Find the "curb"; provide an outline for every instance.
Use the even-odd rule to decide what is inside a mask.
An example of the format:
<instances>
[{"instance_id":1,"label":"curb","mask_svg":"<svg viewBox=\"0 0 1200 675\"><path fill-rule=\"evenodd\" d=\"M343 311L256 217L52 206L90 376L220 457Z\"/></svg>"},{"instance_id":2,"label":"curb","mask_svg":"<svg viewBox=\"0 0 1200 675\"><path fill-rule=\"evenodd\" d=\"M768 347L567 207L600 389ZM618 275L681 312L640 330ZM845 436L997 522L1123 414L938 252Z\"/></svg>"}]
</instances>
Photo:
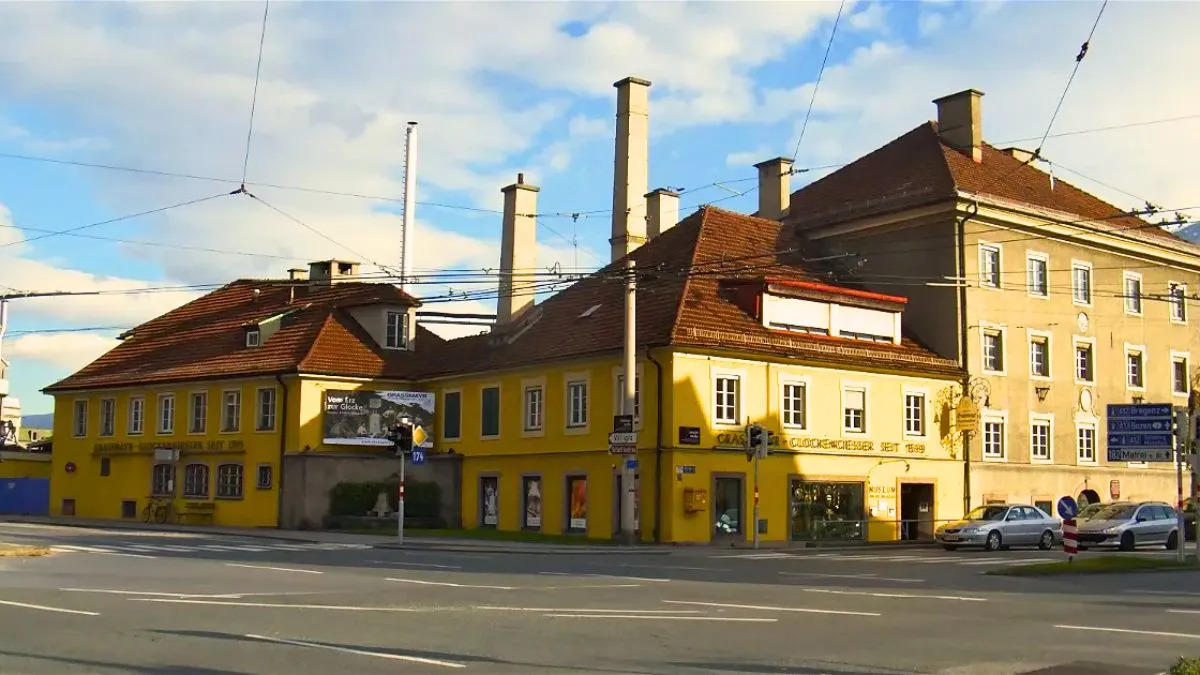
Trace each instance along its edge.
<instances>
[{"instance_id":1,"label":"curb","mask_svg":"<svg viewBox=\"0 0 1200 675\"><path fill-rule=\"evenodd\" d=\"M552 549L534 549L503 547L485 547L457 546L450 544L413 544L383 543L373 545L372 549L389 550L405 550L462 553L483 554L532 555L658 555L666 556L671 555L672 551L665 551L630 549L609 549L602 547L556 548Z\"/></svg>"},{"instance_id":2,"label":"curb","mask_svg":"<svg viewBox=\"0 0 1200 675\"><path fill-rule=\"evenodd\" d=\"M0 521L4 523L45 525L84 529L108 529L128 531L175 533L216 534L224 536L239 536L252 538L301 543L328 543L316 539L260 533L256 531L241 532L211 531L162 527L149 527L127 524L117 521L110 523L85 523L66 521L34 521L21 519L17 520L5 518Z\"/></svg>"}]
</instances>

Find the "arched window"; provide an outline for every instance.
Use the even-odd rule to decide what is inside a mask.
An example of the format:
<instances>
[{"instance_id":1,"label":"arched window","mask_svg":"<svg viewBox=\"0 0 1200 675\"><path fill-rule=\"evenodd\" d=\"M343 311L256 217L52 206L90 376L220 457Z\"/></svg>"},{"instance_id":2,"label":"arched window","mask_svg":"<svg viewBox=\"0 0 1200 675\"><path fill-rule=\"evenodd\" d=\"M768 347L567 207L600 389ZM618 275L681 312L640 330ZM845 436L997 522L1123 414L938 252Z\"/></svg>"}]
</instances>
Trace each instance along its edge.
<instances>
[{"instance_id":1,"label":"arched window","mask_svg":"<svg viewBox=\"0 0 1200 675\"><path fill-rule=\"evenodd\" d=\"M217 477L216 496L220 498L233 498L240 499L243 495L243 485L244 477L242 464L222 464L218 466Z\"/></svg>"},{"instance_id":2,"label":"arched window","mask_svg":"<svg viewBox=\"0 0 1200 675\"><path fill-rule=\"evenodd\" d=\"M209 467L205 464L190 464L185 467L185 475L183 489L183 495L186 497L199 497L206 498L209 494Z\"/></svg>"},{"instance_id":3,"label":"arched window","mask_svg":"<svg viewBox=\"0 0 1200 675\"><path fill-rule=\"evenodd\" d=\"M152 486L151 493L156 496L171 495L173 491L172 480L174 476L173 465L165 463L154 464L152 471Z\"/></svg>"}]
</instances>

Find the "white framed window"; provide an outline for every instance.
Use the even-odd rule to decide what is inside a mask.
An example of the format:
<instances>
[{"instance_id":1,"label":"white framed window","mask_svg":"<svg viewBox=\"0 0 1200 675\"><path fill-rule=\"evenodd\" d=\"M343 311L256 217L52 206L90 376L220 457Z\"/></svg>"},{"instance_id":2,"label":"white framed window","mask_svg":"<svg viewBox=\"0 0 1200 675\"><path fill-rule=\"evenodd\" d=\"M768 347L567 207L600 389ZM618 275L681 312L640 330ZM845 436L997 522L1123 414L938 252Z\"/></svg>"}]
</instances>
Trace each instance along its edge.
<instances>
[{"instance_id":1,"label":"white framed window","mask_svg":"<svg viewBox=\"0 0 1200 675\"><path fill-rule=\"evenodd\" d=\"M275 430L277 413L276 412L277 390L273 387L258 389L256 393L255 430L262 432Z\"/></svg>"},{"instance_id":2,"label":"white framed window","mask_svg":"<svg viewBox=\"0 0 1200 675\"><path fill-rule=\"evenodd\" d=\"M781 382L781 409L783 426L793 429L802 430L807 428L807 399L808 383L803 380L786 379Z\"/></svg>"},{"instance_id":3,"label":"white framed window","mask_svg":"<svg viewBox=\"0 0 1200 675\"><path fill-rule=\"evenodd\" d=\"M1005 461L1007 457L1006 438L1007 415L999 412L991 412L984 415L982 421L982 456L985 461Z\"/></svg>"},{"instance_id":4,"label":"white framed window","mask_svg":"<svg viewBox=\"0 0 1200 675\"><path fill-rule=\"evenodd\" d=\"M152 479L151 494L155 496L168 496L173 494L174 490L174 465L166 463L157 463L152 468Z\"/></svg>"},{"instance_id":5,"label":"white framed window","mask_svg":"<svg viewBox=\"0 0 1200 675\"><path fill-rule=\"evenodd\" d=\"M980 327L981 333L981 365L984 372L1002 375L1006 373L1006 362L1005 353L1006 331L1005 327L998 325L981 323Z\"/></svg>"},{"instance_id":6,"label":"white framed window","mask_svg":"<svg viewBox=\"0 0 1200 675\"><path fill-rule=\"evenodd\" d=\"M176 400L174 394L160 394L158 397L158 425L157 432L160 434L172 434L174 431L175 415L175 404Z\"/></svg>"},{"instance_id":7,"label":"white framed window","mask_svg":"<svg viewBox=\"0 0 1200 675\"><path fill-rule=\"evenodd\" d=\"M732 374L716 374L713 379L713 413L715 422L723 424L737 424L740 417L740 394L741 376Z\"/></svg>"},{"instance_id":8,"label":"white framed window","mask_svg":"<svg viewBox=\"0 0 1200 675\"><path fill-rule=\"evenodd\" d=\"M246 331L245 347L252 348L260 346L261 342L261 332L257 329L256 329Z\"/></svg>"},{"instance_id":9,"label":"white framed window","mask_svg":"<svg viewBox=\"0 0 1200 675\"><path fill-rule=\"evenodd\" d=\"M1169 282L1168 287L1169 314L1171 322L1181 324L1187 324L1187 285L1176 282Z\"/></svg>"},{"instance_id":10,"label":"white framed window","mask_svg":"<svg viewBox=\"0 0 1200 675\"><path fill-rule=\"evenodd\" d=\"M385 338L384 347L390 349L405 349L407 341L407 316L406 312L390 311L385 312Z\"/></svg>"},{"instance_id":11,"label":"white framed window","mask_svg":"<svg viewBox=\"0 0 1200 675\"><path fill-rule=\"evenodd\" d=\"M1141 316L1143 311L1142 304L1142 274L1126 271L1123 274L1123 284L1124 312L1128 315Z\"/></svg>"},{"instance_id":12,"label":"white framed window","mask_svg":"<svg viewBox=\"0 0 1200 675\"><path fill-rule=\"evenodd\" d=\"M227 463L217 466L216 497L226 499L239 499L243 498L244 478L244 469L242 464Z\"/></svg>"},{"instance_id":13,"label":"white framed window","mask_svg":"<svg viewBox=\"0 0 1200 675\"><path fill-rule=\"evenodd\" d=\"M841 392L843 415L843 432L853 434L865 434L867 429L867 387L862 385L844 385Z\"/></svg>"},{"instance_id":14,"label":"white framed window","mask_svg":"<svg viewBox=\"0 0 1200 675\"><path fill-rule=\"evenodd\" d=\"M86 437L88 430L88 414L89 410L88 401L84 399L74 400L73 409L73 415L72 428L74 437Z\"/></svg>"},{"instance_id":15,"label":"white framed window","mask_svg":"<svg viewBox=\"0 0 1200 675\"><path fill-rule=\"evenodd\" d=\"M223 392L221 418L221 432L226 433L238 432L240 430L241 412L241 391L232 390Z\"/></svg>"},{"instance_id":16,"label":"white framed window","mask_svg":"<svg viewBox=\"0 0 1200 675\"><path fill-rule=\"evenodd\" d=\"M141 396L135 396L129 398L129 408L128 431L129 435L139 435L143 433L145 417L145 399Z\"/></svg>"},{"instance_id":17,"label":"white framed window","mask_svg":"<svg viewBox=\"0 0 1200 675\"><path fill-rule=\"evenodd\" d=\"M1172 350L1170 354L1171 358L1171 390L1173 395L1188 397L1190 390L1190 354L1186 352L1180 352Z\"/></svg>"},{"instance_id":18,"label":"white framed window","mask_svg":"<svg viewBox=\"0 0 1200 675\"><path fill-rule=\"evenodd\" d=\"M190 396L190 410L189 433L198 434L202 434L206 432L207 426L207 392L193 392Z\"/></svg>"},{"instance_id":19,"label":"white framed window","mask_svg":"<svg viewBox=\"0 0 1200 675\"><path fill-rule=\"evenodd\" d=\"M904 393L904 435L910 437L922 437L926 435L926 406L927 394L921 391L907 390Z\"/></svg>"},{"instance_id":20,"label":"white framed window","mask_svg":"<svg viewBox=\"0 0 1200 675\"><path fill-rule=\"evenodd\" d=\"M183 497L195 497L206 498L209 493L209 468L206 464L196 463L185 465L185 474L183 488Z\"/></svg>"},{"instance_id":21,"label":"white framed window","mask_svg":"<svg viewBox=\"0 0 1200 675\"><path fill-rule=\"evenodd\" d=\"M1031 378L1038 379L1050 379L1051 373L1052 333L1027 329L1029 344L1029 373Z\"/></svg>"},{"instance_id":22,"label":"white framed window","mask_svg":"<svg viewBox=\"0 0 1200 675\"><path fill-rule=\"evenodd\" d=\"M1048 463L1052 461L1053 430L1053 419L1052 415L1034 414L1030 416L1030 461L1036 463Z\"/></svg>"},{"instance_id":23,"label":"white framed window","mask_svg":"<svg viewBox=\"0 0 1200 675\"><path fill-rule=\"evenodd\" d=\"M1027 273L1027 288L1029 296L1040 298L1049 298L1048 286L1049 257L1046 253L1030 251L1026 253Z\"/></svg>"},{"instance_id":24,"label":"white framed window","mask_svg":"<svg viewBox=\"0 0 1200 675\"><path fill-rule=\"evenodd\" d=\"M1002 250L1000 245L980 242L978 246L979 250L979 264L980 286L988 288L1001 289Z\"/></svg>"},{"instance_id":25,"label":"white framed window","mask_svg":"<svg viewBox=\"0 0 1200 675\"><path fill-rule=\"evenodd\" d=\"M1083 261L1072 260L1072 292L1073 304L1081 306L1092 306L1092 281L1093 267L1091 263Z\"/></svg>"},{"instance_id":26,"label":"white framed window","mask_svg":"<svg viewBox=\"0 0 1200 675\"><path fill-rule=\"evenodd\" d=\"M1076 384L1096 384L1095 338L1073 336L1074 350L1074 371Z\"/></svg>"},{"instance_id":27,"label":"white framed window","mask_svg":"<svg viewBox=\"0 0 1200 675\"><path fill-rule=\"evenodd\" d=\"M1145 390L1146 361L1146 346L1125 343L1126 389Z\"/></svg>"},{"instance_id":28,"label":"white framed window","mask_svg":"<svg viewBox=\"0 0 1200 675\"><path fill-rule=\"evenodd\" d=\"M589 382L581 376L573 376L569 375L566 379L566 395L567 409L566 419L568 429L586 429L589 424Z\"/></svg>"},{"instance_id":29,"label":"white framed window","mask_svg":"<svg viewBox=\"0 0 1200 675\"><path fill-rule=\"evenodd\" d=\"M524 391L524 406L523 415L525 431L539 431L543 429L544 407L544 388L540 386L525 386Z\"/></svg>"},{"instance_id":30,"label":"white framed window","mask_svg":"<svg viewBox=\"0 0 1200 675\"><path fill-rule=\"evenodd\" d=\"M1097 462L1096 456L1097 430L1095 423L1087 422L1077 422L1076 427L1076 435L1077 459L1078 463L1093 464Z\"/></svg>"},{"instance_id":31,"label":"white framed window","mask_svg":"<svg viewBox=\"0 0 1200 675\"><path fill-rule=\"evenodd\" d=\"M99 436L111 436L115 435L115 425L116 401L112 398L105 398L100 400L100 421Z\"/></svg>"}]
</instances>

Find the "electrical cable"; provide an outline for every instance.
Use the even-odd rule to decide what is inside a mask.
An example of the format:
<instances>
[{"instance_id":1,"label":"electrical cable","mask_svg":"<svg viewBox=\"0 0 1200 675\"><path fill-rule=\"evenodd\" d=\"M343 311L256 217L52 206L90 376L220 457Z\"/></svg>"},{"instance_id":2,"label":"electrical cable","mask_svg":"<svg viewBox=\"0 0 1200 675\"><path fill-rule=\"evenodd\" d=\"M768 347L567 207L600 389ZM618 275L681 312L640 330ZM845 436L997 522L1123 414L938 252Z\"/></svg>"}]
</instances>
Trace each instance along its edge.
<instances>
[{"instance_id":1,"label":"electrical cable","mask_svg":"<svg viewBox=\"0 0 1200 675\"><path fill-rule=\"evenodd\" d=\"M251 101L248 127L245 146L245 151L241 184L244 186L248 173L248 166L251 149L251 143L254 126L257 98L261 72L269 10L270 0L265 0L258 50L257 62Z\"/></svg>"},{"instance_id":2,"label":"electrical cable","mask_svg":"<svg viewBox=\"0 0 1200 675\"><path fill-rule=\"evenodd\" d=\"M793 165L796 160L810 119L817 94L824 74L831 50L845 5L845 0L842 0L838 9L821 63L808 106L801 128L792 159Z\"/></svg>"}]
</instances>

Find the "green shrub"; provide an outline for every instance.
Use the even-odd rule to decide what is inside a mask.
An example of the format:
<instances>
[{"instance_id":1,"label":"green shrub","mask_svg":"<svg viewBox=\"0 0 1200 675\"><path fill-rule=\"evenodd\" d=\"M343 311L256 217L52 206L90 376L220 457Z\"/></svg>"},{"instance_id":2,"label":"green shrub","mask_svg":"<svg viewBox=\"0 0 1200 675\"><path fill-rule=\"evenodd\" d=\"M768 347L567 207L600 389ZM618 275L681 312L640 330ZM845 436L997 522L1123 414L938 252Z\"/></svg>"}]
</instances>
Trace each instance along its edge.
<instances>
[{"instance_id":1,"label":"green shrub","mask_svg":"<svg viewBox=\"0 0 1200 675\"><path fill-rule=\"evenodd\" d=\"M341 482L330 489L330 516L365 516L374 508L378 495L381 491L388 495L389 505L393 511L397 508L398 496L398 478L390 477L381 481L357 482ZM411 518L435 518L439 517L440 489L437 483L407 480L406 485L405 515L407 520Z\"/></svg>"},{"instance_id":2,"label":"green shrub","mask_svg":"<svg viewBox=\"0 0 1200 675\"><path fill-rule=\"evenodd\" d=\"M1200 675L1200 658L1195 658L1179 657L1178 661L1168 670L1168 675Z\"/></svg>"}]
</instances>

